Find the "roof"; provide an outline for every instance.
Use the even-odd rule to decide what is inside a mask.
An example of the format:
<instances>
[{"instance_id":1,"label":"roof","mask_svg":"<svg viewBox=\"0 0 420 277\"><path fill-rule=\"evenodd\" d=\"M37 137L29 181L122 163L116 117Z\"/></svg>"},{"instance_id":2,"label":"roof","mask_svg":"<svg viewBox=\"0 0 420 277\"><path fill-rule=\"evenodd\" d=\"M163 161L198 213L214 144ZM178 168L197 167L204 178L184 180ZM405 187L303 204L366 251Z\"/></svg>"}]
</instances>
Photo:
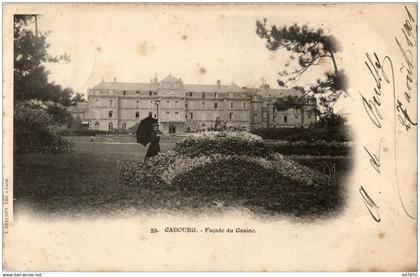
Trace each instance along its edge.
<instances>
[{"instance_id":1,"label":"roof","mask_svg":"<svg viewBox=\"0 0 420 277\"><path fill-rule=\"evenodd\" d=\"M159 83L144 83L114 82L105 82L103 81L97 85L92 89L95 90L121 90L134 91L138 90L143 91L155 90L159 87Z\"/></svg>"},{"instance_id":2,"label":"roof","mask_svg":"<svg viewBox=\"0 0 420 277\"><path fill-rule=\"evenodd\" d=\"M181 80L179 79L178 79L175 77L171 75L169 75L160 82L177 82Z\"/></svg>"},{"instance_id":3,"label":"roof","mask_svg":"<svg viewBox=\"0 0 420 277\"><path fill-rule=\"evenodd\" d=\"M289 95L301 96L302 94L299 90L293 89L270 89L269 86L257 89L247 88L241 88L235 84L229 85L207 84L183 84L184 89L188 92L193 92L226 93L230 92L243 93L254 94L261 95L264 97L278 97L282 96ZM92 90L108 90L147 91L156 91L159 87L159 83L145 83L123 82L106 82L102 81L102 82L95 86ZM162 82L178 82L181 80L169 75Z\"/></svg>"},{"instance_id":4,"label":"roof","mask_svg":"<svg viewBox=\"0 0 420 277\"><path fill-rule=\"evenodd\" d=\"M199 84L184 84L184 87L186 91L197 92L247 92L236 85L219 85Z\"/></svg>"}]
</instances>

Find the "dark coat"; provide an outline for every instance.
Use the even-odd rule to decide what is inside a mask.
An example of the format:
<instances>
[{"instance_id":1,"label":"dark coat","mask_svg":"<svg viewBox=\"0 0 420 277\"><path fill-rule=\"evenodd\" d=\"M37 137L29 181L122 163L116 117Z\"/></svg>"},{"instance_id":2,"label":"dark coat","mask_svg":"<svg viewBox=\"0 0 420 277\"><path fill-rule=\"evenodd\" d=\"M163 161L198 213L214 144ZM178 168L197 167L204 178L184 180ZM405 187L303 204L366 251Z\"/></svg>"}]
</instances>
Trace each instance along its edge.
<instances>
[{"instance_id":1,"label":"dark coat","mask_svg":"<svg viewBox=\"0 0 420 277\"><path fill-rule=\"evenodd\" d=\"M151 135L151 142L146 153L145 159L158 155L161 151L160 150L160 144L159 146L160 137L156 132L152 132Z\"/></svg>"}]
</instances>

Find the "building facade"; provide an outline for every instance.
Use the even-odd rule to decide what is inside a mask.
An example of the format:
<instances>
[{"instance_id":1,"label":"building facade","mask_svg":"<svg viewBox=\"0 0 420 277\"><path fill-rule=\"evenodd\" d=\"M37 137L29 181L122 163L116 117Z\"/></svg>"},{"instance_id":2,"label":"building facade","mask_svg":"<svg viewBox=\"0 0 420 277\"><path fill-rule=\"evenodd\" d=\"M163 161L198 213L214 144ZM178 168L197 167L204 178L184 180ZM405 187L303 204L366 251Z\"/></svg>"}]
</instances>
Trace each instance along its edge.
<instances>
[{"instance_id":1,"label":"building facade","mask_svg":"<svg viewBox=\"0 0 420 277\"><path fill-rule=\"evenodd\" d=\"M181 79L170 75L161 81L153 80L149 83L132 83L110 82L102 82L88 91L89 128L99 130L115 130L126 131L134 126L151 112L159 121L160 129L163 133L182 133L213 129L218 122L226 128L231 129L251 130L256 128L271 127L306 127L316 122L315 108L316 102L314 98L307 97L303 109L290 109L286 111L277 111L274 106L274 101L278 98L290 95L301 96L302 92L292 89L272 89L266 84L257 89L251 89L241 88L236 85L223 85L218 80L215 85L184 84Z\"/></svg>"}]
</instances>

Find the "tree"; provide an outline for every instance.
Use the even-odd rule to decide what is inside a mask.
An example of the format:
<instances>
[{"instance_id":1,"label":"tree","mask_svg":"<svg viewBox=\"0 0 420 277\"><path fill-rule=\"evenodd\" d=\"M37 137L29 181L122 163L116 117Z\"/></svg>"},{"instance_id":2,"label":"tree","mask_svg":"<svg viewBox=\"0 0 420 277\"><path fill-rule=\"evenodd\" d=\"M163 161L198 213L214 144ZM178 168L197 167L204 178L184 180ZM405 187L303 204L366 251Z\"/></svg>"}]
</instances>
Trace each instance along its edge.
<instances>
[{"instance_id":1,"label":"tree","mask_svg":"<svg viewBox=\"0 0 420 277\"><path fill-rule=\"evenodd\" d=\"M256 21L257 28L256 32L259 37L266 40L266 46L269 50L274 51L281 49L294 53L289 58L293 61L297 59L297 64L296 68L279 72L280 78L278 82L280 86L285 86L292 81L298 81L303 74L312 67L318 65L326 59L331 61L332 66L332 70L326 72L323 79L320 78L306 90L302 97L310 94L318 96L320 105L324 108L325 113L331 112L334 103L347 88L346 76L343 71L338 69L335 56L340 49L337 39L334 36L325 34L322 28L316 30L310 29L307 25L299 26L296 24L289 26L278 27L274 25L267 29L267 20L263 18L263 21ZM284 66L289 69L291 61L287 61Z\"/></svg>"},{"instance_id":2,"label":"tree","mask_svg":"<svg viewBox=\"0 0 420 277\"><path fill-rule=\"evenodd\" d=\"M59 125L69 125L72 119L71 114L67 111L66 106L70 105L70 100L73 94L73 90L69 88L64 89L59 85L49 82L48 77L49 73L44 66L46 63L64 61L69 62L69 58L66 54L59 56L53 56L49 55L47 50L49 46L46 41L47 33L39 32L37 24L38 15L14 15L14 140L14 151L19 152L58 152L67 151L71 148L71 144L59 135Z\"/></svg>"},{"instance_id":3,"label":"tree","mask_svg":"<svg viewBox=\"0 0 420 277\"><path fill-rule=\"evenodd\" d=\"M69 62L70 58L67 54L56 56L52 56L48 54L49 44L46 42L47 32L38 32L37 21L38 15L14 15L14 97L15 101L31 99L35 99L45 101L49 100L66 105L70 104L71 89L62 89L61 86L55 84L48 81L48 77L49 73L46 69L44 65L51 62L55 63L61 61ZM33 30L35 24L35 34Z\"/></svg>"},{"instance_id":4,"label":"tree","mask_svg":"<svg viewBox=\"0 0 420 277\"><path fill-rule=\"evenodd\" d=\"M71 100L71 104L73 105L77 105L77 103L81 103L86 102L86 101L83 94L81 93L76 93Z\"/></svg>"}]
</instances>

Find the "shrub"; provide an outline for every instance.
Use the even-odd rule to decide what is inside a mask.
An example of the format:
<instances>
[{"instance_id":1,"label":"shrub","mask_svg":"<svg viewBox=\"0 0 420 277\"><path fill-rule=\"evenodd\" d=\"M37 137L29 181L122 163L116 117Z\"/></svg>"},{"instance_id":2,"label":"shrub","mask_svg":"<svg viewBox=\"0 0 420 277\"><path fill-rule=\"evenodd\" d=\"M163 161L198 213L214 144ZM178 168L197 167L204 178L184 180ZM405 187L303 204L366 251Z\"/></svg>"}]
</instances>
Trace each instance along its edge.
<instances>
[{"instance_id":1,"label":"shrub","mask_svg":"<svg viewBox=\"0 0 420 277\"><path fill-rule=\"evenodd\" d=\"M59 127L55 125L52 117L45 110L40 107L32 106L25 103L17 103L14 108L14 151L18 153L39 152L48 152L57 153L70 151L72 147L72 143L61 137L59 133Z\"/></svg>"},{"instance_id":2,"label":"shrub","mask_svg":"<svg viewBox=\"0 0 420 277\"><path fill-rule=\"evenodd\" d=\"M323 156L347 156L350 154L351 148L347 143L333 141L329 142L322 140L317 141L308 143L304 141L299 141L285 144L275 143L270 143L269 146L272 151L278 153L285 155L300 155Z\"/></svg>"},{"instance_id":3,"label":"shrub","mask_svg":"<svg viewBox=\"0 0 420 277\"><path fill-rule=\"evenodd\" d=\"M342 198L340 194L339 187L331 183L308 183L302 182L293 177L293 171L286 175L276 170L275 166L265 167L254 160L244 157L228 157L217 162L196 167L189 171L179 175L173 180L173 186L184 191L194 191L199 194L204 198L213 198L226 203L232 200L256 212L269 212L290 214L298 217L305 216L319 215L330 212L336 211L342 204ZM317 176L307 175L303 178L308 178L312 177L317 180ZM317 181L325 180L325 176Z\"/></svg>"},{"instance_id":4,"label":"shrub","mask_svg":"<svg viewBox=\"0 0 420 277\"><path fill-rule=\"evenodd\" d=\"M313 214L319 214L336 209L341 202L337 185L334 178L290 160L277 153L271 152L265 144L257 152L247 148L262 144L261 138L251 134L226 132L209 132L190 136L178 144L176 150L162 153L143 162L139 161L131 162L121 168L121 184L138 187L145 191L162 193L172 195L181 195L187 199L198 199L200 205L206 205L210 203L220 203L245 206L254 211L269 211L293 214L297 216Z\"/></svg>"},{"instance_id":5,"label":"shrub","mask_svg":"<svg viewBox=\"0 0 420 277\"><path fill-rule=\"evenodd\" d=\"M202 155L210 155L214 154L233 155L264 156L268 156L271 152L270 148L263 142L261 137L252 134L247 132L236 132L223 131L219 132L206 132L190 135L182 141L176 143L175 151L179 154L191 157L196 157Z\"/></svg>"},{"instance_id":6,"label":"shrub","mask_svg":"<svg viewBox=\"0 0 420 277\"><path fill-rule=\"evenodd\" d=\"M345 126L334 126L330 127L321 127L299 128L262 128L254 130L251 132L265 139L285 140L290 142L299 141L313 142L318 140L333 141L340 141L338 142L350 141L350 136L348 130Z\"/></svg>"},{"instance_id":7,"label":"shrub","mask_svg":"<svg viewBox=\"0 0 420 277\"><path fill-rule=\"evenodd\" d=\"M79 128L81 129L64 129L60 131L60 134L64 136L91 136L102 135L106 135L125 134L123 135L130 133L127 131L110 131L96 130L84 128Z\"/></svg>"}]
</instances>

